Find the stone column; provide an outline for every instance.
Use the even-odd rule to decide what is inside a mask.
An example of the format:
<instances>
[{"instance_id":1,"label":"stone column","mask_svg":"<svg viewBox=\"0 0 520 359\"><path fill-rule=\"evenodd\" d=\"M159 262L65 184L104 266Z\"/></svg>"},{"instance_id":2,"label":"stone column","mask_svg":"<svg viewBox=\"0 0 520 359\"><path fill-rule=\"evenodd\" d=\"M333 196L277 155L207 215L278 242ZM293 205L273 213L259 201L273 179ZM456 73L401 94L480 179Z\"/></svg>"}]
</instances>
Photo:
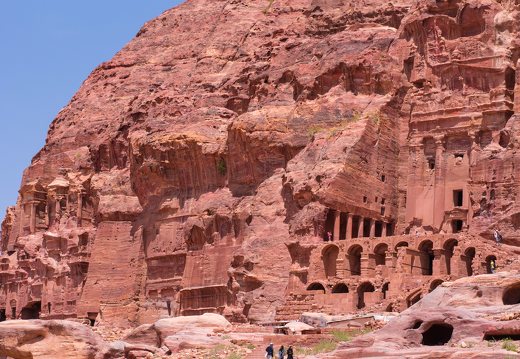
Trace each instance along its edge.
<instances>
[{"instance_id":1,"label":"stone column","mask_svg":"<svg viewBox=\"0 0 520 359\"><path fill-rule=\"evenodd\" d=\"M338 241L340 236L340 212L339 210L335 210L334 224L333 241Z\"/></svg>"},{"instance_id":2,"label":"stone column","mask_svg":"<svg viewBox=\"0 0 520 359\"><path fill-rule=\"evenodd\" d=\"M436 228L440 229L442 223L444 219L444 213L445 209L444 202L444 180L442 168L443 168L443 155L444 151L443 138L441 137L436 137L435 140L436 147L435 164L435 174L434 197L434 205L432 209L433 213L433 221Z\"/></svg>"},{"instance_id":3,"label":"stone column","mask_svg":"<svg viewBox=\"0 0 520 359\"><path fill-rule=\"evenodd\" d=\"M368 236L373 237L375 237L375 225L376 221L374 219L370 219L370 235Z\"/></svg>"},{"instance_id":4,"label":"stone column","mask_svg":"<svg viewBox=\"0 0 520 359\"><path fill-rule=\"evenodd\" d=\"M364 217L360 216L359 217L358 235L358 238L362 238L363 236L364 221Z\"/></svg>"},{"instance_id":5,"label":"stone column","mask_svg":"<svg viewBox=\"0 0 520 359\"><path fill-rule=\"evenodd\" d=\"M383 238L387 236L387 223L383 221L382 224L382 232L381 237L383 237Z\"/></svg>"},{"instance_id":6,"label":"stone column","mask_svg":"<svg viewBox=\"0 0 520 359\"><path fill-rule=\"evenodd\" d=\"M385 265L388 269L389 272L393 271L393 270L395 267L395 259L397 255L397 253L389 251L388 250L385 254Z\"/></svg>"},{"instance_id":7,"label":"stone column","mask_svg":"<svg viewBox=\"0 0 520 359\"><path fill-rule=\"evenodd\" d=\"M369 276L369 272L370 268L369 267L369 257L368 253L363 253L362 252L360 261L361 269L361 276Z\"/></svg>"},{"instance_id":8,"label":"stone column","mask_svg":"<svg viewBox=\"0 0 520 359\"><path fill-rule=\"evenodd\" d=\"M37 203L33 201L33 202L30 203L31 208L30 221L30 233L35 233L36 229L36 209Z\"/></svg>"},{"instance_id":9,"label":"stone column","mask_svg":"<svg viewBox=\"0 0 520 359\"><path fill-rule=\"evenodd\" d=\"M454 246L453 252L451 256L450 265L451 275L459 277L462 277L467 275L466 270L466 264L464 255L463 255L461 250L458 246Z\"/></svg>"},{"instance_id":10,"label":"stone column","mask_svg":"<svg viewBox=\"0 0 520 359\"><path fill-rule=\"evenodd\" d=\"M442 267L442 260L444 252L443 249L433 249L434 259L433 258L432 271L432 275L437 276L435 275L440 275L445 274Z\"/></svg>"},{"instance_id":11,"label":"stone column","mask_svg":"<svg viewBox=\"0 0 520 359\"><path fill-rule=\"evenodd\" d=\"M352 225L353 215L350 213L347 214L346 232L346 239L348 240L352 239Z\"/></svg>"}]
</instances>

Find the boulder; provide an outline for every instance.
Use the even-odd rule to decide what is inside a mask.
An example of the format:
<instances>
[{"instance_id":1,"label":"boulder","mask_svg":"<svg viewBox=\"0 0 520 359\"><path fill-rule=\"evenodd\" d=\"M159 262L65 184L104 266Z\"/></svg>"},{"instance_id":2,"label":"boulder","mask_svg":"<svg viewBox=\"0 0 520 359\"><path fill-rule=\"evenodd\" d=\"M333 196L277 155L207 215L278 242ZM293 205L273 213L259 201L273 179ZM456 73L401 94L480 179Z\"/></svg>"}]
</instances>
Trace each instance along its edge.
<instances>
[{"instance_id":1,"label":"boulder","mask_svg":"<svg viewBox=\"0 0 520 359\"><path fill-rule=\"evenodd\" d=\"M46 321L38 320L15 320L0 323L0 355L4 355L15 359L30 359L34 358L43 359L102 359L109 348L100 336L96 334L87 326L77 323L69 321L55 320Z\"/></svg>"}]
</instances>

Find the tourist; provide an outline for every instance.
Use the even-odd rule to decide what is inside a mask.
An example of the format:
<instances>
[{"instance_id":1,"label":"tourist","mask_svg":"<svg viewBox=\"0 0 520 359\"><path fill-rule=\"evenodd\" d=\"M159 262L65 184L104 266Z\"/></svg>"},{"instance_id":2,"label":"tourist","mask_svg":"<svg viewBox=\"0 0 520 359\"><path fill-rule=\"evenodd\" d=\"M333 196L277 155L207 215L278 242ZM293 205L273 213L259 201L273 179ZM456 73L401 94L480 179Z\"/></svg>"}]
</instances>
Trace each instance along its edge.
<instances>
[{"instance_id":1,"label":"tourist","mask_svg":"<svg viewBox=\"0 0 520 359\"><path fill-rule=\"evenodd\" d=\"M327 241L332 241L332 234L329 230L327 233Z\"/></svg>"},{"instance_id":2,"label":"tourist","mask_svg":"<svg viewBox=\"0 0 520 359\"><path fill-rule=\"evenodd\" d=\"M268 347L266 349L266 353L265 357L268 359L273 359L274 357L274 347L273 343L270 343Z\"/></svg>"},{"instance_id":3,"label":"tourist","mask_svg":"<svg viewBox=\"0 0 520 359\"><path fill-rule=\"evenodd\" d=\"M287 350L287 359L294 359L293 354L294 356L293 351L293 350L292 346L288 346L290 347Z\"/></svg>"},{"instance_id":4,"label":"tourist","mask_svg":"<svg viewBox=\"0 0 520 359\"><path fill-rule=\"evenodd\" d=\"M279 350L278 352L279 358L280 359L284 359L285 353L285 349L283 345L282 345Z\"/></svg>"},{"instance_id":5,"label":"tourist","mask_svg":"<svg viewBox=\"0 0 520 359\"><path fill-rule=\"evenodd\" d=\"M500 243L502 240L502 236L499 232L498 230L494 229L494 238L496 242L497 245L500 245Z\"/></svg>"},{"instance_id":6,"label":"tourist","mask_svg":"<svg viewBox=\"0 0 520 359\"><path fill-rule=\"evenodd\" d=\"M496 264L494 259L491 259L490 263L489 266L490 264L490 269L491 273L495 273L496 269Z\"/></svg>"}]
</instances>

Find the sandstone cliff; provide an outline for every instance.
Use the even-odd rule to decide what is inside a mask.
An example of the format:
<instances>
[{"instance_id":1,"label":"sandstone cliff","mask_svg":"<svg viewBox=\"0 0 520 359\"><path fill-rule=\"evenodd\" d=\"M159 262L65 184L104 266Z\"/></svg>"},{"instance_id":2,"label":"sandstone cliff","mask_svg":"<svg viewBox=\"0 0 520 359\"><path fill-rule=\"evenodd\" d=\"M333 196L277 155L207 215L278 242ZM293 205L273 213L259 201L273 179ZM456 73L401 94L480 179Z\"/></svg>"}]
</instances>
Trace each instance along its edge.
<instances>
[{"instance_id":1,"label":"sandstone cliff","mask_svg":"<svg viewBox=\"0 0 520 359\"><path fill-rule=\"evenodd\" d=\"M485 272L493 259L503 268L518 265L506 254L513 249L492 247L492 229L499 228L509 246L520 243L518 123L520 108L520 77L516 75L520 50L520 5L518 1L466 0L433 1L326 0L225 1L191 0L147 23L113 59L96 68L50 126L47 141L24 174L19 199L2 224L2 256L0 260L0 317L82 318L123 326L151 323L164 316L219 312L232 320L260 322L291 316L311 305L327 311L350 311L370 307L399 311L444 280ZM330 293L345 293L343 299ZM322 242L330 237L334 245Z\"/></svg>"}]
</instances>

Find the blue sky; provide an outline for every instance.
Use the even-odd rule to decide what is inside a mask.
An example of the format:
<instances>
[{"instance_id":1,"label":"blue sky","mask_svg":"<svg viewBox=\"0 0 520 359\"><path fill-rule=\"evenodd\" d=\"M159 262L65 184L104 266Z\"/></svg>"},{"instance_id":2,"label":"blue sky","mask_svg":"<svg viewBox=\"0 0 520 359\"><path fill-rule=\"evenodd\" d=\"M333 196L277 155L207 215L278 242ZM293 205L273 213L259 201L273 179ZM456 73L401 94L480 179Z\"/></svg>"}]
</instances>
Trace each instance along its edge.
<instances>
[{"instance_id":1,"label":"blue sky","mask_svg":"<svg viewBox=\"0 0 520 359\"><path fill-rule=\"evenodd\" d=\"M145 22L159 15L164 11L179 4L182 0L90 0L86 1L64 0L15 0L0 2L0 110L0 161L2 168L0 179L0 219L7 206L15 204L23 170L30 164L30 160L44 144L48 126L61 108L65 106L87 76L98 64L109 59L131 39Z\"/></svg>"}]
</instances>

